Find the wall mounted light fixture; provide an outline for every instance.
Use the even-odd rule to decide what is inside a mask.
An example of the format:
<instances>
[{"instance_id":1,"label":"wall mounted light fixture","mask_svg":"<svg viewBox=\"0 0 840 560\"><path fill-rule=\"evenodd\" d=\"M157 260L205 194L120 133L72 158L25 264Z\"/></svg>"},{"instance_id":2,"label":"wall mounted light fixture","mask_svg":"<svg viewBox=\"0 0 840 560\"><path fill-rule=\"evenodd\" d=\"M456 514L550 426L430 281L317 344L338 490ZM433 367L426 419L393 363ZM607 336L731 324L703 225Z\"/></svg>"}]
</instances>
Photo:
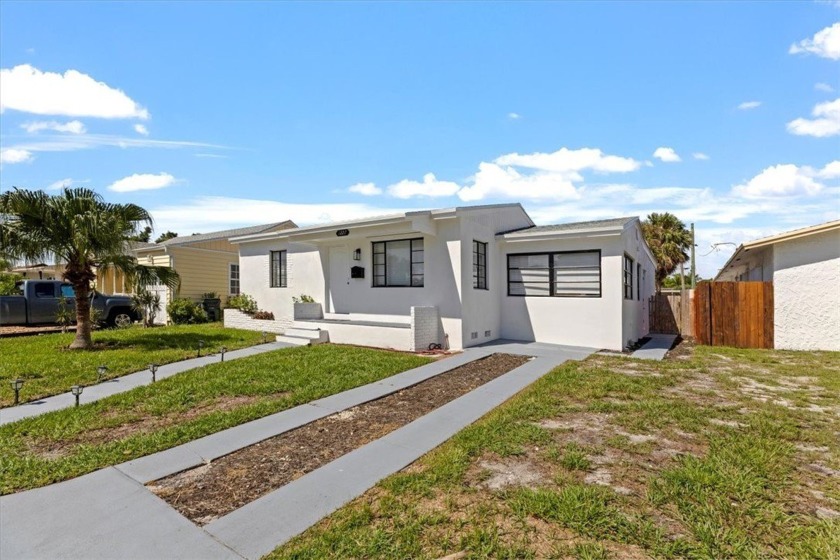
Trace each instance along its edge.
<instances>
[{"instance_id":1,"label":"wall mounted light fixture","mask_svg":"<svg viewBox=\"0 0 840 560\"><path fill-rule=\"evenodd\" d=\"M358 248L354 250L353 256L353 260L356 261L360 261L361 259L361 250L362 249Z\"/></svg>"}]
</instances>

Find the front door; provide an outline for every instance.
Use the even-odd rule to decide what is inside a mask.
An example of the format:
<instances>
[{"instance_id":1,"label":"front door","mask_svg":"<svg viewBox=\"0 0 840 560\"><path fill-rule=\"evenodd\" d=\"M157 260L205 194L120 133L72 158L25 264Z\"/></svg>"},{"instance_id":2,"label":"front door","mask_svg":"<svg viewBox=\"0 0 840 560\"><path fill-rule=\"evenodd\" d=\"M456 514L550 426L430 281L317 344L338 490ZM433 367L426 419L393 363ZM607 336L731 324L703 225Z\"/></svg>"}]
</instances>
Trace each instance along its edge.
<instances>
[{"instance_id":1,"label":"front door","mask_svg":"<svg viewBox=\"0 0 840 560\"><path fill-rule=\"evenodd\" d=\"M329 311L333 313L347 313L350 281L350 270L348 250L348 246L342 246L338 247L330 247L329 252Z\"/></svg>"}]
</instances>

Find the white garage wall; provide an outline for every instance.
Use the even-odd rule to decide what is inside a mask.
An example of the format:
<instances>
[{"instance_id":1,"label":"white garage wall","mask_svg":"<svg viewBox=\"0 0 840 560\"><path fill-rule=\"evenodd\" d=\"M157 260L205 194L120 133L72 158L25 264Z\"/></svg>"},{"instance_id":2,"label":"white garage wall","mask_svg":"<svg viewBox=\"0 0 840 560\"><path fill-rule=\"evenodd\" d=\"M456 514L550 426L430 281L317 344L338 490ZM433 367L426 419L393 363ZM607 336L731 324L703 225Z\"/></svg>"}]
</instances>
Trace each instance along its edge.
<instances>
[{"instance_id":1,"label":"white garage wall","mask_svg":"<svg viewBox=\"0 0 840 560\"><path fill-rule=\"evenodd\" d=\"M775 244L773 258L775 269L773 277L775 309L774 341L776 348L799 350L827 350L840 351L840 231L836 230Z\"/></svg>"}]
</instances>

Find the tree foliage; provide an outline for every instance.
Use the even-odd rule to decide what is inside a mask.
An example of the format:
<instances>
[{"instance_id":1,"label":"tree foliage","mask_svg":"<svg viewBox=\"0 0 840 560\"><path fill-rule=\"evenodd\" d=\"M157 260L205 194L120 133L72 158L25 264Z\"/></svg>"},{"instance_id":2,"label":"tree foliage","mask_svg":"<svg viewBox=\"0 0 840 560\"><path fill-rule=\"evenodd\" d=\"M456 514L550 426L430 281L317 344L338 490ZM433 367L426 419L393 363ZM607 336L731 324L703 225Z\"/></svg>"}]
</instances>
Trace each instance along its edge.
<instances>
[{"instance_id":1,"label":"tree foliage","mask_svg":"<svg viewBox=\"0 0 840 560\"><path fill-rule=\"evenodd\" d=\"M0 194L0 254L11 258L32 261L44 261L50 259L65 264L62 279L73 286L76 297L76 337L69 348L92 348L90 302L93 284L99 272L109 269L122 272L131 286L137 287L153 284L164 284L174 288L180 283L177 273L172 268L141 266L133 255L126 254L126 246L132 237L138 235L146 225L152 225L151 215L139 205L107 203L93 190L81 188L65 188L60 194L50 195L44 192L15 188Z\"/></svg>"},{"instance_id":2,"label":"tree foliage","mask_svg":"<svg viewBox=\"0 0 840 560\"><path fill-rule=\"evenodd\" d=\"M150 238L152 233L152 227L147 225L140 232L128 238L132 241L146 242L146 243L150 242Z\"/></svg>"},{"instance_id":3,"label":"tree foliage","mask_svg":"<svg viewBox=\"0 0 840 560\"><path fill-rule=\"evenodd\" d=\"M168 231L158 236L158 237L155 241L155 243L161 243L166 241L170 239L178 237L178 233L170 231Z\"/></svg>"},{"instance_id":4,"label":"tree foliage","mask_svg":"<svg viewBox=\"0 0 840 560\"><path fill-rule=\"evenodd\" d=\"M666 278L673 273L680 265L688 260L688 251L692 244L691 233L686 227L684 223L671 213L651 213L642 224L642 229L647 243L657 261L656 278L657 292L661 289Z\"/></svg>"}]
</instances>

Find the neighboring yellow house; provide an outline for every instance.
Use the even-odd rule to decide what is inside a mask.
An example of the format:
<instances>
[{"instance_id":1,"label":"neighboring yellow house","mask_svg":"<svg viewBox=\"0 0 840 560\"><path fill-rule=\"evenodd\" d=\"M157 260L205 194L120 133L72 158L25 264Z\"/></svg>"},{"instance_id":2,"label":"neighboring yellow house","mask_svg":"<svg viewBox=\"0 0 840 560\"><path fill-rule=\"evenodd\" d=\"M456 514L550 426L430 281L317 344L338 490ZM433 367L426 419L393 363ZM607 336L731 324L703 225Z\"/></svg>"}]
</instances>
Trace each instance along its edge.
<instances>
[{"instance_id":1,"label":"neighboring yellow house","mask_svg":"<svg viewBox=\"0 0 840 560\"><path fill-rule=\"evenodd\" d=\"M201 301L204 293L215 292L225 302L229 296L238 295L240 291L238 247L230 243L227 239L237 236L277 231L297 227L291 220L276 223L174 238L158 244L142 244L134 250L140 264L172 267L180 274L181 286L176 292L162 287L156 289L164 301L163 306L174 297L187 298L197 302ZM106 272L102 278L103 285L119 283L119 278L113 280Z\"/></svg>"}]
</instances>

